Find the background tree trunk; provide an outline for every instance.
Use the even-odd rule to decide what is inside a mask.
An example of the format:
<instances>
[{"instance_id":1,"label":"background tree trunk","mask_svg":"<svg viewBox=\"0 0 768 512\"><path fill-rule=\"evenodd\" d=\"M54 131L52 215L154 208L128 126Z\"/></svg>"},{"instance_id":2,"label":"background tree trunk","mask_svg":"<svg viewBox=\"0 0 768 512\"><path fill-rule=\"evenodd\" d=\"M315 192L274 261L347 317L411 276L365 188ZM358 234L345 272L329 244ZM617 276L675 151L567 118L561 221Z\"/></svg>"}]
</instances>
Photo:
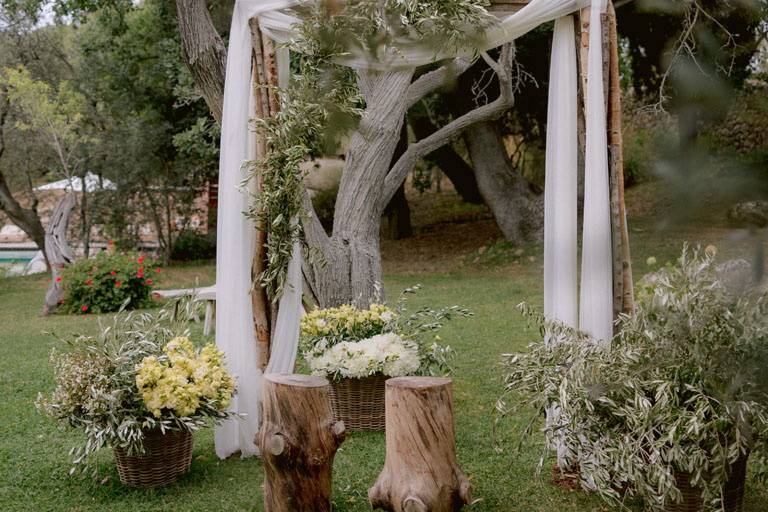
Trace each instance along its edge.
<instances>
[{"instance_id":1,"label":"background tree trunk","mask_svg":"<svg viewBox=\"0 0 768 512\"><path fill-rule=\"evenodd\" d=\"M206 0L177 0L176 4L182 45L183 58L215 119L220 123L222 118L224 86L226 63L226 48L223 41L215 28L206 4Z\"/></svg>"},{"instance_id":2,"label":"background tree trunk","mask_svg":"<svg viewBox=\"0 0 768 512\"><path fill-rule=\"evenodd\" d=\"M0 171L0 209L9 217L12 222L26 233L34 242L38 249L42 251L46 261L46 266L50 271L50 262L45 247L45 231L34 203L31 208L24 208L13 195L4 175ZM8 119L9 103L7 96L0 89L0 160L6 149L4 133L5 126Z\"/></svg>"},{"instance_id":3,"label":"background tree trunk","mask_svg":"<svg viewBox=\"0 0 768 512\"><path fill-rule=\"evenodd\" d=\"M405 192L405 180L388 204L384 212L387 222L385 233L387 237L395 240L410 237L413 233L410 214L410 209ZM408 137L407 124L403 123L401 130L400 137L393 156L390 166L394 164L406 150L408 145Z\"/></svg>"},{"instance_id":4,"label":"background tree trunk","mask_svg":"<svg viewBox=\"0 0 768 512\"><path fill-rule=\"evenodd\" d=\"M464 134L480 192L485 202L489 206L500 229L507 240L516 244L522 243L538 236L543 225L543 209L540 197L533 196L524 177L519 173L514 171L507 155L500 132L494 122L483 122L470 127Z\"/></svg>"},{"instance_id":5,"label":"background tree trunk","mask_svg":"<svg viewBox=\"0 0 768 512\"><path fill-rule=\"evenodd\" d=\"M452 183L456 191L465 202L473 204L483 204L483 199L480 193L473 168L454 150L449 142L432 153L431 158ZM408 119L417 139L422 139L437 131L437 127L425 116L415 116Z\"/></svg>"},{"instance_id":6,"label":"background tree trunk","mask_svg":"<svg viewBox=\"0 0 768 512\"><path fill-rule=\"evenodd\" d=\"M263 391L263 419L258 438L266 475L264 487L264 512L331 512L331 477L334 456L345 435L344 422L334 422L330 402L330 386L326 379L314 376L269 374L264 376Z\"/></svg>"}]
</instances>

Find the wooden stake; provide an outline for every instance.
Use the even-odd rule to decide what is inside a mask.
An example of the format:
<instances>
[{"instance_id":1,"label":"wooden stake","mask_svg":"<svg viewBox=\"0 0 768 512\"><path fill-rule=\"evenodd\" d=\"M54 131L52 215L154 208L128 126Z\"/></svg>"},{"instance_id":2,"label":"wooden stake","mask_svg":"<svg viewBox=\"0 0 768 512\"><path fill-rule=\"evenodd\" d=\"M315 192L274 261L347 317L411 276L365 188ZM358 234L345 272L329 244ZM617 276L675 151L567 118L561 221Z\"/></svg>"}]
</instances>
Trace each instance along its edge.
<instances>
[{"instance_id":1,"label":"wooden stake","mask_svg":"<svg viewBox=\"0 0 768 512\"><path fill-rule=\"evenodd\" d=\"M288 375L268 374L264 376L263 393L263 418L258 441L264 463L265 474L264 495L264 512L331 512L331 478L334 455L345 436L344 422L334 422L330 404L329 383L325 378L305 375Z\"/></svg>"},{"instance_id":2,"label":"wooden stake","mask_svg":"<svg viewBox=\"0 0 768 512\"><path fill-rule=\"evenodd\" d=\"M634 292L624 190L624 173L621 96L621 87L619 70L618 41L615 10L612 2L609 2L606 22L609 42L609 82L608 137L610 154L612 228L614 243L614 265L615 315L620 312L629 313L634 312Z\"/></svg>"},{"instance_id":3,"label":"wooden stake","mask_svg":"<svg viewBox=\"0 0 768 512\"><path fill-rule=\"evenodd\" d=\"M270 353L271 332L274 327L276 316L265 289L256 282L257 277L266 269L267 263L267 229L262 221L257 228L256 238L252 262L252 275L253 287L251 295L255 340L260 368L264 370L268 364ZM273 80L276 86L276 75L268 72L270 57L269 49L265 47L264 41L270 41L262 35L258 25L258 19L250 19L253 60L253 69L254 95L256 106L256 115L261 119L268 118L276 113L269 95L269 88ZM262 133L258 131L254 133L257 160L265 157L268 149L266 139ZM260 174L257 179L257 185L260 191L263 184ZM274 54L270 60L274 63Z\"/></svg>"},{"instance_id":4,"label":"wooden stake","mask_svg":"<svg viewBox=\"0 0 768 512\"><path fill-rule=\"evenodd\" d=\"M425 377L402 377L386 380L386 458L385 465L375 484L369 491L369 500L372 506L395 512L455 512L471 501L471 490L469 481L459 467L456 459L452 404L452 388L450 379Z\"/></svg>"}]
</instances>

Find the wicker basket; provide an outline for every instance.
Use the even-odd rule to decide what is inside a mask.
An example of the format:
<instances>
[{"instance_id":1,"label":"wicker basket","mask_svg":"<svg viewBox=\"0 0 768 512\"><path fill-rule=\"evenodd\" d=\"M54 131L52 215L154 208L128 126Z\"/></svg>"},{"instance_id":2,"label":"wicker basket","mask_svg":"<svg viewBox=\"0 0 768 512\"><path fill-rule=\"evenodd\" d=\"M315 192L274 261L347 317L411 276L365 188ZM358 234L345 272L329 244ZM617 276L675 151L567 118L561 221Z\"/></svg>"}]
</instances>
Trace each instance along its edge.
<instances>
[{"instance_id":1,"label":"wicker basket","mask_svg":"<svg viewBox=\"0 0 768 512\"><path fill-rule=\"evenodd\" d=\"M361 379L343 379L331 382L331 402L334 416L337 421L342 420L349 431L381 431L385 429L385 383L387 377L379 374Z\"/></svg>"},{"instance_id":2,"label":"wicker basket","mask_svg":"<svg viewBox=\"0 0 768 512\"><path fill-rule=\"evenodd\" d=\"M742 508L746 475L746 468L748 455L743 455L731 466L729 477L723 490L724 496L724 512L741 512ZM690 482L691 474L687 473L679 472L675 475L677 488L681 491L683 499L680 503L666 505L665 512L700 512L703 508L703 503L701 490L695 487L692 487Z\"/></svg>"},{"instance_id":3,"label":"wicker basket","mask_svg":"<svg viewBox=\"0 0 768 512\"><path fill-rule=\"evenodd\" d=\"M128 455L125 449L116 447L114 450L120 481L124 484L132 487L151 488L167 485L176 481L178 477L189 471L191 465L193 437L191 433L186 431L171 431L163 434L158 430L153 430L145 434L144 445L145 453L140 455Z\"/></svg>"}]
</instances>

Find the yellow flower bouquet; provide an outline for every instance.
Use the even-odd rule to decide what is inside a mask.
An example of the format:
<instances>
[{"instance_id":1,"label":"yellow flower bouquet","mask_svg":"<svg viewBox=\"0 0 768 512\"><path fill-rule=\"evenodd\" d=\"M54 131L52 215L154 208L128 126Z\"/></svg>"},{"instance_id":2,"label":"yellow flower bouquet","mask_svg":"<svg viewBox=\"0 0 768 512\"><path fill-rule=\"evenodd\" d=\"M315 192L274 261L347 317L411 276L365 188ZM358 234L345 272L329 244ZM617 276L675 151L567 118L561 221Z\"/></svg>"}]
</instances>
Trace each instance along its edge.
<instances>
[{"instance_id":1,"label":"yellow flower bouquet","mask_svg":"<svg viewBox=\"0 0 768 512\"><path fill-rule=\"evenodd\" d=\"M121 481L132 486L153 487L170 483L191 467L192 432L237 415L228 410L235 388L235 381L227 370L223 355L212 343L196 349L186 330L186 319L174 318L171 311L163 310L156 314L119 312L112 324L103 328L98 336L76 336L62 340L70 347L64 352L54 351L51 357L56 385L51 395L38 397L38 409L47 414L85 432L85 442L71 451L74 464L71 473L89 467L93 455L102 447L111 447L115 451Z\"/></svg>"}]
</instances>

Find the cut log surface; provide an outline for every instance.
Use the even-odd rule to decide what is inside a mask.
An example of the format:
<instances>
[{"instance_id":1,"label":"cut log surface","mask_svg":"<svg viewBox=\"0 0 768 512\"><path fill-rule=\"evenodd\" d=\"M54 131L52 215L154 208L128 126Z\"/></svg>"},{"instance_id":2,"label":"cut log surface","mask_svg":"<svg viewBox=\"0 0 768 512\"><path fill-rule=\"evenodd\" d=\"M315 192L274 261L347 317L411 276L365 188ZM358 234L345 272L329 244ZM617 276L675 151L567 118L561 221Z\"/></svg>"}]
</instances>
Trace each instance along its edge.
<instances>
[{"instance_id":1,"label":"cut log surface","mask_svg":"<svg viewBox=\"0 0 768 512\"><path fill-rule=\"evenodd\" d=\"M263 418L258 440L264 463L265 473L264 512L323 512L331 510L331 476L334 456L345 435L344 422L334 422L330 402L328 381L322 377L288 374L266 374L263 380Z\"/></svg>"},{"instance_id":2,"label":"cut log surface","mask_svg":"<svg viewBox=\"0 0 768 512\"><path fill-rule=\"evenodd\" d=\"M458 510L471 501L471 490L469 481L459 467L456 458L452 403L452 380L444 378L420 377L403 377L390 379L386 383L386 458L385 465L375 484L369 491L369 499L373 507L395 512L446 512Z\"/></svg>"}]
</instances>

